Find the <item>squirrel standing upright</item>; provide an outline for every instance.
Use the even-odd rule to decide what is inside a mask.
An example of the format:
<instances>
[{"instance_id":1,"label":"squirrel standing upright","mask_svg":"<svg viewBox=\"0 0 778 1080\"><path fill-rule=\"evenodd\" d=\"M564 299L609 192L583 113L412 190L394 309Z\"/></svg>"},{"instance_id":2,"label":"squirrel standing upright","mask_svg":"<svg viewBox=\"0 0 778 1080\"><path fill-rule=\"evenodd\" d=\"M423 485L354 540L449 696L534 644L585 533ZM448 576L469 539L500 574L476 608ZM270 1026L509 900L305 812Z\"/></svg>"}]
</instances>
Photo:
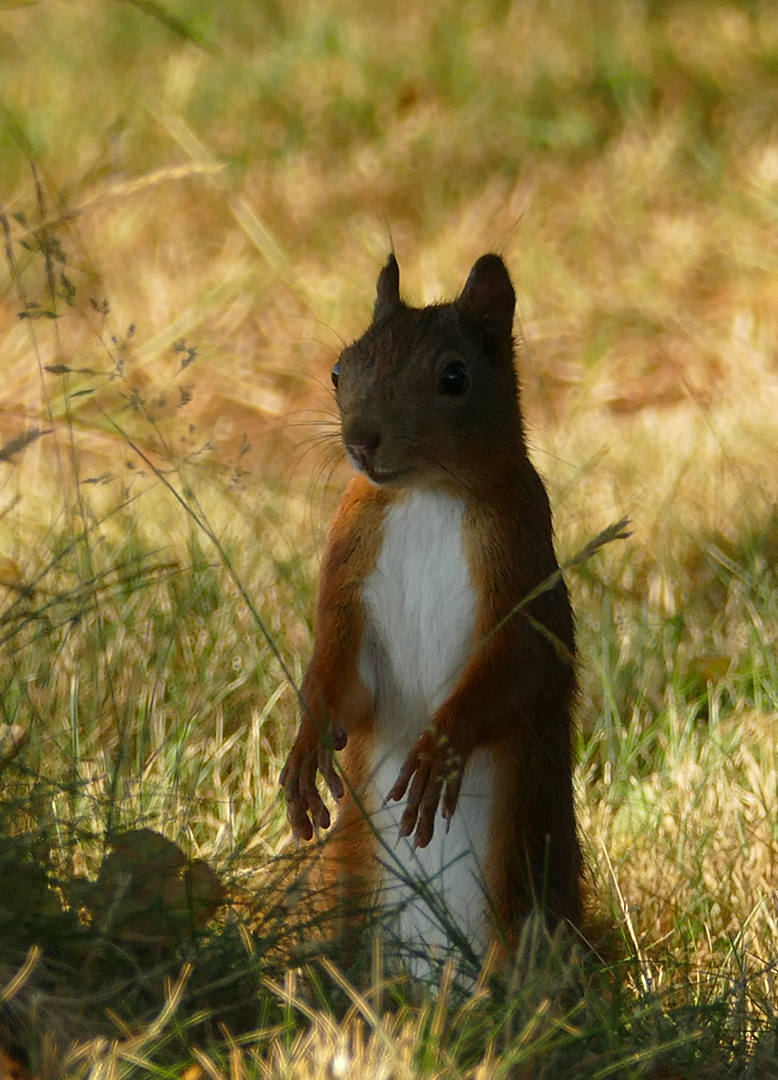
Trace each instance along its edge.
<instances>
[{"instance_id":1,"label":"squirrel standing upright","mask_svg":"<svg viewBox=\"0 0 778 1080\"><path fill-rule=\"evenodd\" d=\"M349 484L330 528L321 574L313 656L302 685L303 713L297 737L281 776L294 834L306 840L331 820L317 787L318 771L340 805L335 833L323 850L341 897L373 897L409 954L420 956L422 970L453 941L467 944L480 959L495 936L509 942L530 910L540 908L550 922L581 920L581 860L573 802L572 708L576 691L574 624L568 596L554 553L547 491L527 455L513 355L514 290L502 259L491 253L477 260L458 299L419 309L408 306L400 297L398 265L393 253L379 276L373 322L362 337L344 350L332 373L346 452L357 473ZM338 750L344 783L333 761Z\"/></svg>"}]
</instances>

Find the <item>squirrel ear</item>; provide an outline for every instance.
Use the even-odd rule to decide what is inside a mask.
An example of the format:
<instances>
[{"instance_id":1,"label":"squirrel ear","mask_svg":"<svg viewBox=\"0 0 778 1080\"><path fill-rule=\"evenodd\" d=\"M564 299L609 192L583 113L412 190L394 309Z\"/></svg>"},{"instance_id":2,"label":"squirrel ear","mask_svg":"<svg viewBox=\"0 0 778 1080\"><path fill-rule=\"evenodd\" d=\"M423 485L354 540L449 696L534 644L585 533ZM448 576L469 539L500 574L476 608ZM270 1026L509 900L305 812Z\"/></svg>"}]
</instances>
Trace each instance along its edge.
<instances>
[{"instance_id":1,"label":"squirrel ear","mask_svg":"<svg viewBox=\"0 0 778 1080\"><path fill-rule=\"evenodd\" d=\"M399 267L393 251L378 278L376 297L373 315L374 322L390 309L399 305L401 301L399 290Z\"/></svg>"},{"instance_id":2,"label":"squirrel ear","mask_svg":"<svg viewBox=\"0 0 778 1080\"><path fill-rule=\"evenodd\" d=\"M511 339L515 304L515 292L502 259L494 254L485 254L474 264L460 297L456 302L456 307L465 318L477 324L491 342Z\"/></svg>"}]
</instances>

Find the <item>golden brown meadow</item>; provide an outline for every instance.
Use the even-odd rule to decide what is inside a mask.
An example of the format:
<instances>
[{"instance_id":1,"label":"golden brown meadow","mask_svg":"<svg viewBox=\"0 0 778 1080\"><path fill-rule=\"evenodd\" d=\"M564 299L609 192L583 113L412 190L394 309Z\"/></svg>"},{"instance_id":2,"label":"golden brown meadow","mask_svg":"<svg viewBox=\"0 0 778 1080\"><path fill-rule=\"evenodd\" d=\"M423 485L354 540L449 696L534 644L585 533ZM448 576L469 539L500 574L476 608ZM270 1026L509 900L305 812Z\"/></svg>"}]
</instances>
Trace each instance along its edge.
<instances>
[{"instance_id":1,"label":"golden brown meadow","mask_svg":"<svg viewBox=\"0 0 778 1080\"><path fill-rule=\"evenodd\" d=\"M1 720L25 732L25 744L0 764L4 884L0 884L0 972L10 981L3 1018L36 1074L199 1069L208 1075L319 1076L770 1076L776 1067L776 862L778 283L777 15L770 4L680 2L400 4L99 3L0 4L0 196L5 254L0 295ZM310 654L310 604L325 524L343 480L327 374L336 355L367 323L376 271L393 243L408 294L420 302L456 294L473 259L488 249L503 254L519 292L520 369L535 461L553 494L560 556L569 559L608 524L629 515L633 533L570 572L583 658L578 810L598 909L614 920L631 960L605 992L586 966L547 954L528 930L517 981L498 998L485 984L464 1003L451 986L421 1005L379 979L365 998L325 958L309 966L289 923L288 833L274 784L293 729L295 680ZM152 828L213 867L241 903L162 942L130 944L120 918L90 915L104 849L117 830Z\"/></svg>"}]
</instances>

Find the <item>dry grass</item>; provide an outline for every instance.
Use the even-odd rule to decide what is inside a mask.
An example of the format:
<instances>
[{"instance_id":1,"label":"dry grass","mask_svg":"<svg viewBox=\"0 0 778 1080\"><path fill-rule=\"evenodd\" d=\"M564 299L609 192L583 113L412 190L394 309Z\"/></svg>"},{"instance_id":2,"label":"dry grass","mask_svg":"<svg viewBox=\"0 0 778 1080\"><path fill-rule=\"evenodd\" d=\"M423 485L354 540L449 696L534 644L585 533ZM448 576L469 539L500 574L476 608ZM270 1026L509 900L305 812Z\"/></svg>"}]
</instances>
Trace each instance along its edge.
<instances>
[{"instance_id":1,"label":"dry grass","mask_svg":"<svg viewBox=\"0 0 778 1080\"><path fill-rule=\"evenodd\" d=\"M9 978L39 940L44 954L11 993L35 1071L54 1076L192 1069L195 1076L339 1076L347 1066L362 1076L760 1076L775 1070L776 717L778 316L776 258L778 17L770 6L679 1L650 4L447 3L411 10L405 4L107 4L51 2L35 6L0 4L0 196L6 256L0 293L0 579L1 719L26 731L26 744L0 765L4 833L29 845L5 849L0 970ZM309 656L311 596L323 531L344 475L336 450L327 372L340 347L366 325L377 268L393 242L408 297L420 303L454 293L481 252L500 250L518 286L524 404L536 461L552 489L561 554L571 556L610 522L629 514L634 535L571 574L584 662L579 810L599 909L615 919L633 961L607 991L579 961L528 960L505 1006L486 992L464 1005L452 994L421 1005L378 985L369 1000L308 968L295 989L283 973L305 945L285 926L295 897L275 781L295 712L291 685ZM242 902L206 941L149 958L101 953L107 941L73 921L113 830L151 826L216 867ZM219 985L230 970L253 1005L237 1018ZM144 990L129 975L147 963L155 973ZM176 984L184 960L195 973ZM33 895L43 921L28 918Z\"/></svg>"}]
</instances>

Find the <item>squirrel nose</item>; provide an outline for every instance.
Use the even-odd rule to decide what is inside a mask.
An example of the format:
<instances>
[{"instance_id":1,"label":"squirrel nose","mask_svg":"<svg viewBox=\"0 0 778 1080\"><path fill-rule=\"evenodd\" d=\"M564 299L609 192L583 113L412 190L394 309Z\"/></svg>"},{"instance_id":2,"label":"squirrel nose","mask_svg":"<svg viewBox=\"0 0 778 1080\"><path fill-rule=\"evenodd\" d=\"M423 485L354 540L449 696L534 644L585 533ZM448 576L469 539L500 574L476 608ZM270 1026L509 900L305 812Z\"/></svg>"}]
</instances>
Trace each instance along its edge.
<instances>
[{"instance_id":1,"label":"squirrel nose","mask_svg":"<svg viewBox=\"0 0 778 1080\"><path fill-rule=\"evenodd\" d=\"M358 438L345 440L345 446L348 453L357 465L368 470L372 466L381 440L380 433L376 432L368 435L362 435Z\"/></svg>"}]
</instances>

